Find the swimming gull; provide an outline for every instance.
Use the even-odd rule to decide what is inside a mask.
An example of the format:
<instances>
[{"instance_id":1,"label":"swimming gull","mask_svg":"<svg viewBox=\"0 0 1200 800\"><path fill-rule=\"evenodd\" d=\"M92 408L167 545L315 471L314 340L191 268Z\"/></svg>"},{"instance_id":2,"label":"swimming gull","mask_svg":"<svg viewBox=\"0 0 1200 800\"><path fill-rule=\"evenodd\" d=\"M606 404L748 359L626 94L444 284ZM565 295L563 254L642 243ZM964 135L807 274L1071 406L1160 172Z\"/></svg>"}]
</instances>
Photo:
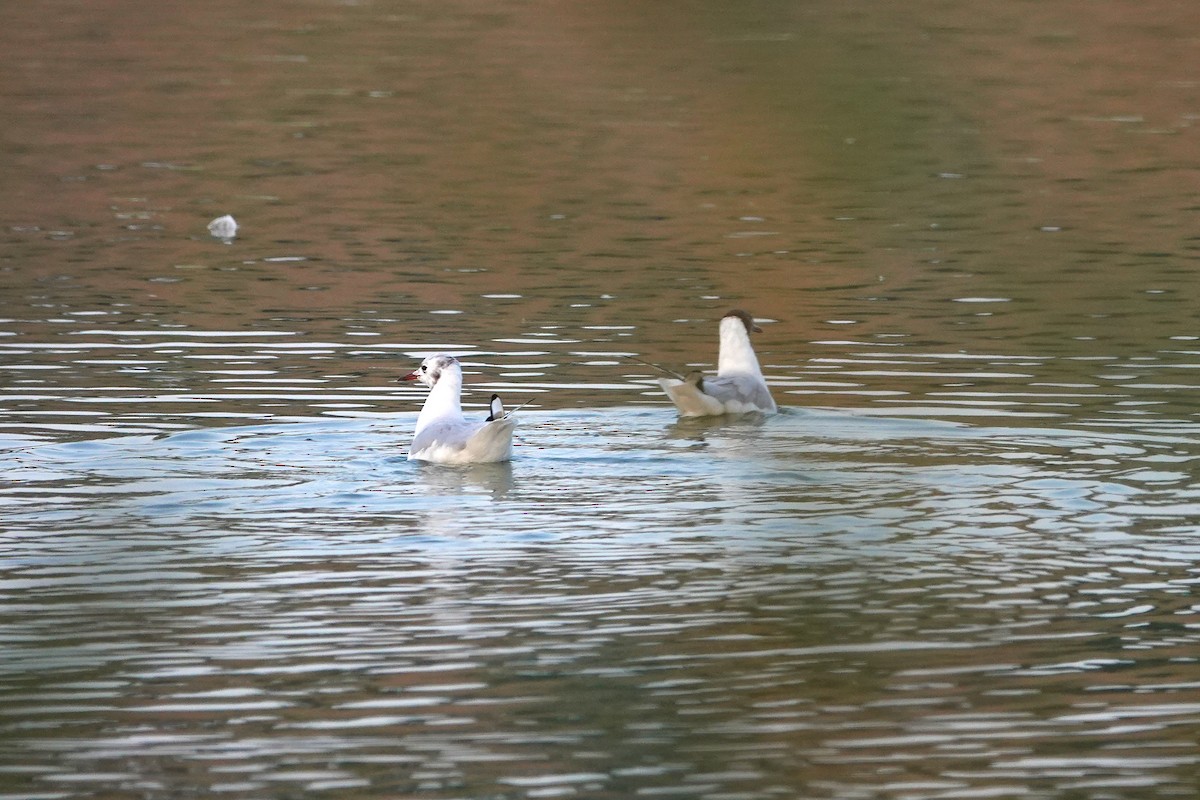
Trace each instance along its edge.
<instances>
[{"instance_id":1,"label":"swimming gull","mask_svg":"<svg viewBox=\"0 0 1200 800\"><path fill-rule=\"evenodd\" d=\"M461 407L462 369L457 359L443 353L425 359L417 370L405 376L404 380L417 380L431 388L418 418L408 459L444 464L492 463L511 460L512 455L512 437L516 422L511 413L506 414L498 395L492 394L487 420L471 421L464 418Z\"/></svg>"}]
</instances>

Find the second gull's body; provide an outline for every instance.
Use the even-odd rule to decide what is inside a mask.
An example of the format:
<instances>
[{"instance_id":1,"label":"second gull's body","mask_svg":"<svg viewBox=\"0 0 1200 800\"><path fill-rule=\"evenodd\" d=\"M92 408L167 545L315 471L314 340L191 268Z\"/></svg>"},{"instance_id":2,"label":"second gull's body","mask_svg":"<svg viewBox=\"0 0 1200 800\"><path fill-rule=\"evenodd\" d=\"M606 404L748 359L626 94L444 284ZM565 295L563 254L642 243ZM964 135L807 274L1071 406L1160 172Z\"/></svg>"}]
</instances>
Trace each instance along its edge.
<instances>
[{"instance_id":1,"label":"second gull's body","mask_svg":"<svg viewBox=\"0 0 1200 800\"><path fill-rule=\"evenodd\" d=\"M750 315L739 309L727 313L720 322L719 332L718 368L716 377L695 372L683 379L663 379L658 381L673 402L681 416L690 417L743 414L748 413L776 413L777 407L763 376L749 337L750 332L760 332Z\"/></svg>"}]
</instances>

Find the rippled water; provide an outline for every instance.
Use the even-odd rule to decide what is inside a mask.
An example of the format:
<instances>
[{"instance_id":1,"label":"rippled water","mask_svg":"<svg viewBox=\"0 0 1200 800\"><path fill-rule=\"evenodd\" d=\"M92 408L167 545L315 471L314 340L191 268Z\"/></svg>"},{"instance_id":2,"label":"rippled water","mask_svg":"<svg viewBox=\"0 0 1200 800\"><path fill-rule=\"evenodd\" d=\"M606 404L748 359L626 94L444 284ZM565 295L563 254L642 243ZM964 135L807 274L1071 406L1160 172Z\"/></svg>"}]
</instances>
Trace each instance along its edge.
<instances>
[{"instance_id":1,"label":"rippled water","mask_svg":"<svg viewBox=\"0 0 1200 800\"><path fill-rule=\"evenodd\" d=\"M677 7L267 2L248 7L223 1L132 16L122 3L15 6L0 37L0 97L7 105L0 278L0 799L348 796L356 798L747 798L1192 797L1200 768L1200 513L1194 143L1198 95L1189 11L1175 5L1014 7L920 3L900 13L830 4ZM404 459L424 389L396 382L424 354L446 350L465 361L470 414L495 390L521 415L512 464L443 469ZM735 420L677 420L642 359L675 368L713 367L716 318L743 305L765 322L755 344L783 413ZM228 245L207 235L207 221L231 212L242 227Z\"/></svg>"},{"instance_id":2,"label":"rippled water","mask_svg":"<svg viewBox=\"0 0 1200 800\"><path fill-rule=\"evenodd\" d=\"M11 442L7 454L4 666L9 773L24 792L245 793L320 789L444 796L634 795L767 796L804 790L816 796L932 796L1143 789L1194 773L1200 682L1196 682L1196 501L1177 465L1196 454L1195 440L1181 431L1144 434L980 426L790 409L777 417L729 423L678 422L662 407L613 407L602 411L526 412L514 463L453 470L408 463L395 447L413 414L233 426L61 442Z\"/></svg>"}]
</instances>

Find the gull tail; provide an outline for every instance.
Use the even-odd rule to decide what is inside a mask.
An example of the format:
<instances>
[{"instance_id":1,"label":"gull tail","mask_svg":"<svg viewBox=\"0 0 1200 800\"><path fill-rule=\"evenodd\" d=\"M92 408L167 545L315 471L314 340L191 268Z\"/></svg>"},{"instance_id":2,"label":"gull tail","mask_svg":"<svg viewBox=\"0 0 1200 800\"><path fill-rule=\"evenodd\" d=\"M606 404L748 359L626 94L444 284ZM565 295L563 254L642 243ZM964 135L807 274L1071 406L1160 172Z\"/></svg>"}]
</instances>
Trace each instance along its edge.
<instances>
[{"instance_id":1,"label":"gull tail","mask_svg":"<svg viewBox=\"0 0 1200 800\"><path fill-rule=\"evenodd\" d=\"M681 416L688 417L720 415L726 412L722 401L706 393L702 373L694 372L681 381L660 378L659 383L676 407Z\"/></svg>"}]
</instances>

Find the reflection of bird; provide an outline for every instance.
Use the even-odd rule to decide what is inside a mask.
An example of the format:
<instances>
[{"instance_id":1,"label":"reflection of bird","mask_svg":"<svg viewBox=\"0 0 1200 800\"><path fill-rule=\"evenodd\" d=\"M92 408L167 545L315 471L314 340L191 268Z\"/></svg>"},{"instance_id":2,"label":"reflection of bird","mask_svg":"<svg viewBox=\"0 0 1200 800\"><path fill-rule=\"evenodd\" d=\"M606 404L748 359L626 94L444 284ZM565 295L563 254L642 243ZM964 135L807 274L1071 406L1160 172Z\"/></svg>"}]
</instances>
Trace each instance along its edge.
<instances>
[{"instance_id":1,"label":"reflection of bird","mask_svg":"<svg viewBox=\"0 0 1200 800\"><path fill-rule=\"evenodd\" d=\"M684 380L662 379L659 382L676 406L680 415L689 417L757 412L774 413L777 408L764 379L749 338L750 332L761 332L747 312L740 310L731 310L721 319L719 330L718 375L705 377L698 372L691 372Z\"/></svg>"},{"instance_id":2,"label":"reflection of bird","mask_svg":"<svg viewBox=\"0 0 1200 800\"><path fill-rule=\"evenodd\" d=\"M498 395L492 394L487 420L476 422L465 420L461 408L462 369L458 361L452 356L440 354L426 358L418 369L405 376L404 380L419 380L431 389L418 418L408 459L447 464L485 463L506 461L512 458L512 436L517 421L510 414L506 415Z\"/></svg>"}]
</instances>

